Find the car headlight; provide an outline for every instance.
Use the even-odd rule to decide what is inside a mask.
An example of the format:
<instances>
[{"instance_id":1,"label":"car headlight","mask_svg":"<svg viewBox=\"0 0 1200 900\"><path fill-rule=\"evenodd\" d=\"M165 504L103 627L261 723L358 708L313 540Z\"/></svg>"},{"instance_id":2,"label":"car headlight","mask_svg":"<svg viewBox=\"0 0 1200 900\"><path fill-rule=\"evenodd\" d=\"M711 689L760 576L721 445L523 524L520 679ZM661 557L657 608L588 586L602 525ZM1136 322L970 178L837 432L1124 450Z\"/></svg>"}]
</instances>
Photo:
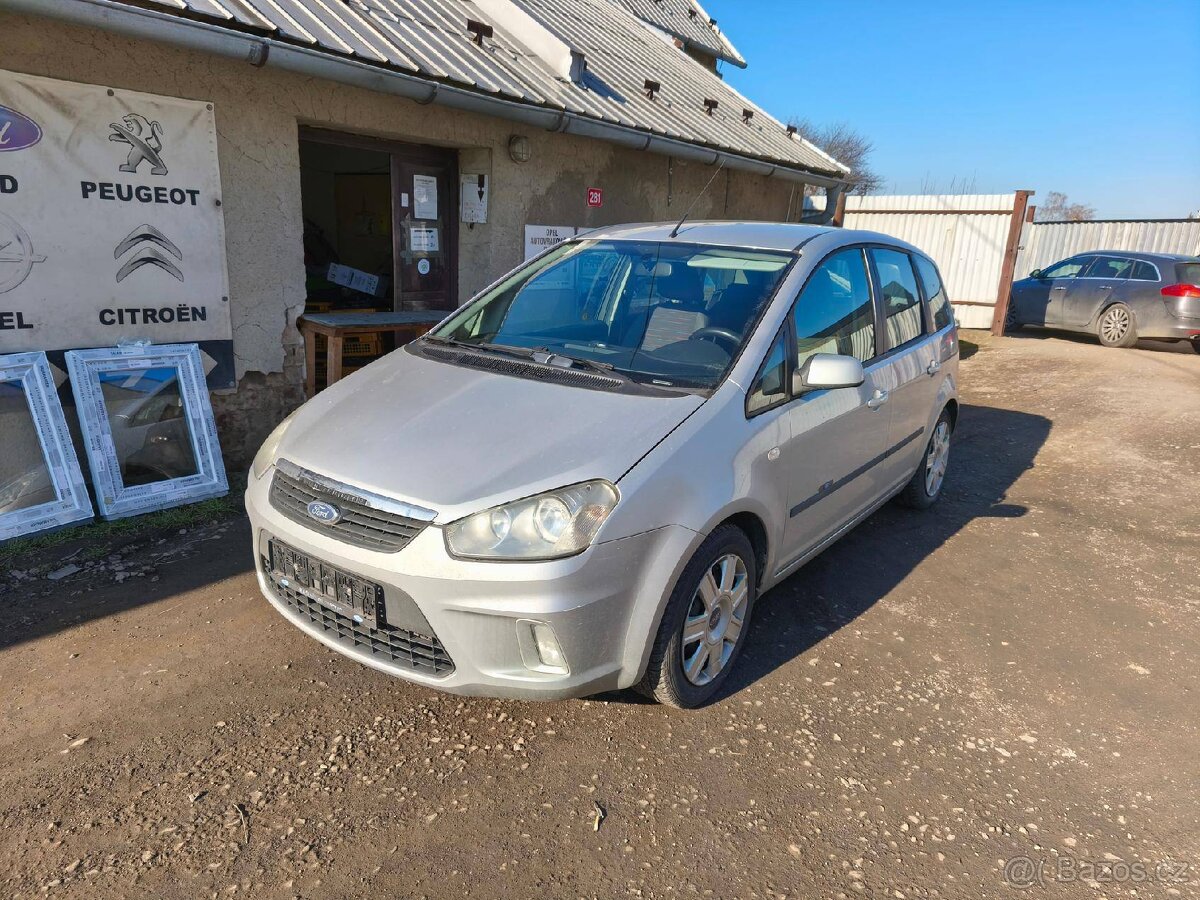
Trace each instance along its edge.
<instances>
[{"instance_id":1,"label":"car headlight","mask_svg":"<svg viewBox=\"0 0 1200 900\"><path fill-rule=\"evenodd\" d=\"M296 410L291 413L275 427L265 440L254 458L252 465L252 471L255 479L261 479L266 472L274 462L279 445L292 420L298 411Z\"/></svg>"},{"instance_id":2,"label":"car headlight","mask_svg":"<svg viewBox=\"0 0 1200 900\"><path fill-rule=\"evenodd\" d=\"M444 533L448 551L454 556L475 559L542 560L574 555L587 548L618 501L618 492L610 482L597 480L558 489L477 513L446 526Z\"/></svg>"}]
</instances>

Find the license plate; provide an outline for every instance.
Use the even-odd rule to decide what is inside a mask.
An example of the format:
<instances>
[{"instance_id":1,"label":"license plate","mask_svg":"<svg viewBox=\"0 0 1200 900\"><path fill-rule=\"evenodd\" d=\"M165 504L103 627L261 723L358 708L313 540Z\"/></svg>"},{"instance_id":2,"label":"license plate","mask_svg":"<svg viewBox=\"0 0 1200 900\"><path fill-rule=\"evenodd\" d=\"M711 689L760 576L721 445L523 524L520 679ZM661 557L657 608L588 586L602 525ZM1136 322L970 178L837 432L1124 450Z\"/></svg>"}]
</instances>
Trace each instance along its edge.
<instances>
[{"instance_id":1,"label":"license plate","mask_svg":"<svg viewBox=\"0 0 1200 900\"><path fill-rule=\"evenodd\" d=\"M383 612L383 593L380 585L349 573L316 559L276 540L271 540L269 545L272 574L285 587L295 590L337 612L371 628L377 628Z\"/></svg>"}]
</instances>

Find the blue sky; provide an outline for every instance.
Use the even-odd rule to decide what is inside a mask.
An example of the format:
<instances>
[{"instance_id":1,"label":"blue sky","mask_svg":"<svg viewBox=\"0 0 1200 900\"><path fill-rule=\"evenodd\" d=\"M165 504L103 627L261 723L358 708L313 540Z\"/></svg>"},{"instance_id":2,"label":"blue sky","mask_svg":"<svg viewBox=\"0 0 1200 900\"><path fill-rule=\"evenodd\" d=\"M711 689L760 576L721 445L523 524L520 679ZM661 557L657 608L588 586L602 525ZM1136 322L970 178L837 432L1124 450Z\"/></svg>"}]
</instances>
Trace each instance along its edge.
<instances>
[{"instance_id":1,"label":"blue sky","mask_svg":"<svg viewBox=\"0 0 1200 900\"><path fill-rule=\"evenodd\" d=\"M934 192L969 184L978 194L1035 189L1034 203L1054 189L1095 207L1098 217L1182 217L1200 208L1200 0L1157 0L1153 3L1068 0L999 3L778 0L703 0L705 8L749 61L746 71L724 63L724 78L779 118L803 115L818 123L846 121L875 142L874 166L887 180L886 193L919 193L931 184Z\"/></svg>"}]
</instances>

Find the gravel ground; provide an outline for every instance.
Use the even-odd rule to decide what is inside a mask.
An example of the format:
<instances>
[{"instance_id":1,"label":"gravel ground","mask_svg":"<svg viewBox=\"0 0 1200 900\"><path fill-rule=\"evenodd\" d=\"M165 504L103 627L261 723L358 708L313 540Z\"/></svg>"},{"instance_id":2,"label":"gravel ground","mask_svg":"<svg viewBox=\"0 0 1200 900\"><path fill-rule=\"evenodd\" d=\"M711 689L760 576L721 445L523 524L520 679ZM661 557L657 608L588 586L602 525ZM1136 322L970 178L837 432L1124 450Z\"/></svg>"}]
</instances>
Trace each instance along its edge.
<instances>
[{"instance_id":1,"label":"gravel ground","mask_svg":"<svg viewBox=\"0 0 1200 900\"><path fill-rule=\"evenodd\" d=\"M86 539L33 554L0 577L0 668L5 724L0 741L0 895L16 897L447 897L1005 897L1032 879L1032 894L1072 897L1200 897L1199 592L1193 573L1200 555L1200 355L1148 349L1110 351L1084 340L1042 335L996 340L964 332L963 409L944 500L928 514L886 508L763 600L730 692L701 712L669 711L624 694L550 704L458 699L391 679L329 652L282 621L256 592L244 518L97 546Z\"/></svg>"}]
</instances>

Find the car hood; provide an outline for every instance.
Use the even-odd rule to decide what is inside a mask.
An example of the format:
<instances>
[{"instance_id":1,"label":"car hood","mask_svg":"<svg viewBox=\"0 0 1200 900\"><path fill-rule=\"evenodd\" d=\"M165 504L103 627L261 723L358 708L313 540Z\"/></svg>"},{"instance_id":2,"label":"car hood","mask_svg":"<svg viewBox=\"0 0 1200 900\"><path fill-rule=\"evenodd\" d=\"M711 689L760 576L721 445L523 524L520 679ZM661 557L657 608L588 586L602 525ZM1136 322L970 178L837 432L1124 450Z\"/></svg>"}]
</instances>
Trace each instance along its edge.
<instances>
[{"instance_id":1,"label":"car hood","mask_svg":"<svg viewBox=\"0 0 1200 900\"><path fill-rule=\"evenodd\" d=\"M277 456L337 481L436 510L441 524L491 506L581 481L600 478L615 482L658 442L705 401L697 395L651 396L593 390L474 370L428 359L400 350L324 390L299 410L279 445Z\"/></svg>"}]
</instances>

